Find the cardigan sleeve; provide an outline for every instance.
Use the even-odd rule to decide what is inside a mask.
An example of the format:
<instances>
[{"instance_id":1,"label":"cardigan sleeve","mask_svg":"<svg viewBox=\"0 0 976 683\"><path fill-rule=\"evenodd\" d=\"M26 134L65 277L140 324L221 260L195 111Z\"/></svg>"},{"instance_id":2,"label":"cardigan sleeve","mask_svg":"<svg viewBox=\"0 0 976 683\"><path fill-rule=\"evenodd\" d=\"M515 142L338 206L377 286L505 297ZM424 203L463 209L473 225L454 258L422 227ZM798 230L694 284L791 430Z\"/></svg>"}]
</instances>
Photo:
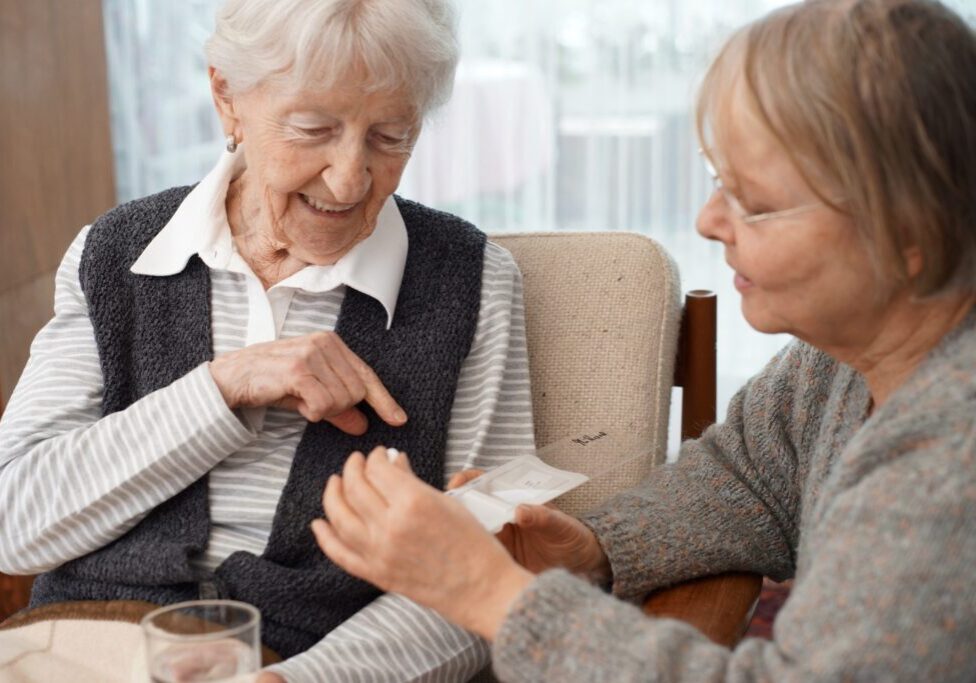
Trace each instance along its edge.
<instances>
[{"instance_id":1,"label":"cardigan sleeve","mask_svg":"<svg viewBox=\"0 0 976 683\"><path fill-rule=\"evenodd\" d=\"M724 423L710 427L701 438L683 443L678 462L655 468L641 485L622 493L581 519L595 532L612 565L614 594L627 598L640 598L655 588L699 576L735 570L758 572L781 580L793 574L798 534L801 486L807 467L804 454L815 435L819 416L809 408L825 403L834 365L802 343L793 343L781 352L731 400Z\"/></svg>"},{"instance_id":2,"label":"cardigan sleeve","mask_svg":"<svg viewBox=\"0 0 976 683\"><path fill-rule=\"evenodd\" d=\"M900 445L908 447L829 501L804 543L810 550L806 564L774 626L774 640L747 639L732 651L717 645L689 625L674 620L649 618L633 605L617 600L563 571L546 572L525 590L509 613L493 646L494 667L505 681L658 681L662 682L895 680L916 681L967 681L976 669L976 652L971 645L976 622L972 568L976 562L976 538L969 523L976 515L976 440L970 404L942 416L947 424L965 427Z\"/></svg>"}]
</instances>

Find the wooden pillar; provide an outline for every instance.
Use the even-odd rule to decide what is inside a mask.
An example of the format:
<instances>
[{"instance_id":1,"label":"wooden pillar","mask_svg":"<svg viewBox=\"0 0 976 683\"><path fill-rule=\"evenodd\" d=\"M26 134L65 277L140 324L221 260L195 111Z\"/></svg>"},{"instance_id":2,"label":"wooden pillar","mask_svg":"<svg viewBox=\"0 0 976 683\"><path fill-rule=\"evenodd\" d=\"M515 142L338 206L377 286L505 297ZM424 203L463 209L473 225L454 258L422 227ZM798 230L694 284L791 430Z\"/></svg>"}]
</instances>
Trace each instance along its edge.
<instances>
[{"instance_id":1,"label":"wooden pillar","mask_svg":"<svg viewBox=\"0 0 976 683\"><path fill-rule=\"evenodd\" d=\"M26 361L31 338L53 313L53 275L66 249L79 229L115 203L113 164L109 125L107 76L100 0L0 0L0 382L8 398Z\"/></svg>"},{"instance_id":2,"label":"wooden pillar","mask_svg":"<svg viewBox=\"0 0 976 683\"><path fill-rule=\"evenodd\" d=\"M33 335L53 314L54 273L64 253L79 229L115 203L112 151L110 138L106 65L100 0L0 0L0 412L22 371ZM0 619L25 604L29 589L30 577L0 577Z\"/></svg>"}]
</instances>

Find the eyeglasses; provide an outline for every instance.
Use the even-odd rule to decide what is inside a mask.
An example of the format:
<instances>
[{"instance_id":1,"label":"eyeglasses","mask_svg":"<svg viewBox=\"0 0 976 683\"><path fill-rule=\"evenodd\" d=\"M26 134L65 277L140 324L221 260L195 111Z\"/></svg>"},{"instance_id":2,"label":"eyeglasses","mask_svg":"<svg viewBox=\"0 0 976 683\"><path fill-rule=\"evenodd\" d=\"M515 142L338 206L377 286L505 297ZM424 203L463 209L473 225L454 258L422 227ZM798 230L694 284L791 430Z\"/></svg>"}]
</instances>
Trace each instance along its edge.
<instances>
[{"instance_id":1,"label":"eyeglasses","mask_svg":"<svg viewBox=\"0 0 976 683\"><path fill-rule=\"evenodd\" d=\"M744 208L736 195L726 187L716 169L702 149L698 150L702 157L705 167L713 182L714 190L719 192L735 215L745 224L753 224L769 220L789 217L804 213L821 207L826 206L825 202L819 201L784 210L758 213L750 213Z\"/></svg>"}]
</instances>

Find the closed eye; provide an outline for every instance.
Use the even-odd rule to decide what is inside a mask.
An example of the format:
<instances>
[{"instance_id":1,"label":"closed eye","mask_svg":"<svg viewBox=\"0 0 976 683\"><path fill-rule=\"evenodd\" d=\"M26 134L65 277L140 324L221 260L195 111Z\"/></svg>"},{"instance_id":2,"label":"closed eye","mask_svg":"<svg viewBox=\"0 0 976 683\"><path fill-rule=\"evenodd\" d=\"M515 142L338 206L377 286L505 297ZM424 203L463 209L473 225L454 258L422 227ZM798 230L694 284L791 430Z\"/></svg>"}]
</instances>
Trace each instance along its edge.
<instances>
[{"instance_id":1,"label":"closed eye","mask_svg":"<svg viewBox=\"0 0 976 683\"><path fill-rule=\"evenodd\" d=\"M392 135L376 131L372 135L373 144L379 148L392 152L401 153L410 153L413 142L409 134L403 135Z\"/></svg>"},{"instance_id":2,"label":"closed eye","mask_svg":"<svg viewBox=\"0 0 976 683\"><path fill-rule=\"evenodd\" d=\"M749 215L768 213L773 211L764 202L756 201L745 193L741 187L730 183L724 186L734 196L743 210Z\"/></svg>"},{"instance_id":3,"label":"closed eye","mask_svg":"<svg viewBox=\"0 0 976 683\"><path fill-rule=\"evenodd\" d=\"M749 215L772 213L778 210L763 204L753 203L742 199L741 204Z\"/></svg>"},{"instance_id":4,"label":"closed eye","mask_svg":"<svg viewBox=\"0 0 976 683\"><path fill-rule=\"evenodd\" d=\"M312 128L299 128L295 129L303 136L308 137L319 137L330 134L333 129L330 127L314 127Z\"/></svg>"}]
</instances>

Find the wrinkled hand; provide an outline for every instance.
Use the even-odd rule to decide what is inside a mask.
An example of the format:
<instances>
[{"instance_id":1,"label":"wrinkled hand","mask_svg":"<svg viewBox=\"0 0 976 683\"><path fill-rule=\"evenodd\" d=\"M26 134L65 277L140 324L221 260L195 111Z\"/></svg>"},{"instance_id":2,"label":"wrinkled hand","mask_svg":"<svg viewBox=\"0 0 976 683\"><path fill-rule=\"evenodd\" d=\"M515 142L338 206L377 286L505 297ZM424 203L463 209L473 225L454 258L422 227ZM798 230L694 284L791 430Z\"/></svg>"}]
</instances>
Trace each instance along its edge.
<instances>
[{"instance_id":1,"label":"wrinkled hand","mask_svg":"<svg viewBox=\"0 0 976 683\"><path fill-rule=\"evenodd\" d=\"M326 420L346 433L359 435L367 431L367 418L355 406L365 399L382 419L393 427L406 423L407 417L373 370L344 344L341 338L333 332L319 332L294 338L253 345L218 357L210 363L210 371L229 408L273 406L295 410L311 422Z\"/></svg>"},{"instance_id":2,"label":"wrinkled hand","mask_svg":"<svg viewBox=\"0 0 976 683\"><path fill-rule=\"evenodd\" d=\"M385 448L379 447L366 458L354 452L346 462L342 475L332 475L326 486L322 502L328 519L313 521L313 532L324 553L347 571L389 592L399 593L442 614L448 620L491 640L513 601L533 576L514 562L502 545L457 501L419 480L412 472L403 453L391 464Z\"/></svg>"},{"instance_id":3,"label":"wrinkled hand","mask_svg":"<svg viewBox=\"0 0 976 683\"><path fill-rule=\"evenodd\" d=\"M496 536L518 563L533 573L537 573L553 568L562 568L599 583L609 581L611 572L609 561L592 531L577 519L551 506L522 504L517 507L514 523L505 525ZM457 488L483 474L482 470L472 469L454 475L447 485L449 489Z\"/></svg>"}]
</instances>

